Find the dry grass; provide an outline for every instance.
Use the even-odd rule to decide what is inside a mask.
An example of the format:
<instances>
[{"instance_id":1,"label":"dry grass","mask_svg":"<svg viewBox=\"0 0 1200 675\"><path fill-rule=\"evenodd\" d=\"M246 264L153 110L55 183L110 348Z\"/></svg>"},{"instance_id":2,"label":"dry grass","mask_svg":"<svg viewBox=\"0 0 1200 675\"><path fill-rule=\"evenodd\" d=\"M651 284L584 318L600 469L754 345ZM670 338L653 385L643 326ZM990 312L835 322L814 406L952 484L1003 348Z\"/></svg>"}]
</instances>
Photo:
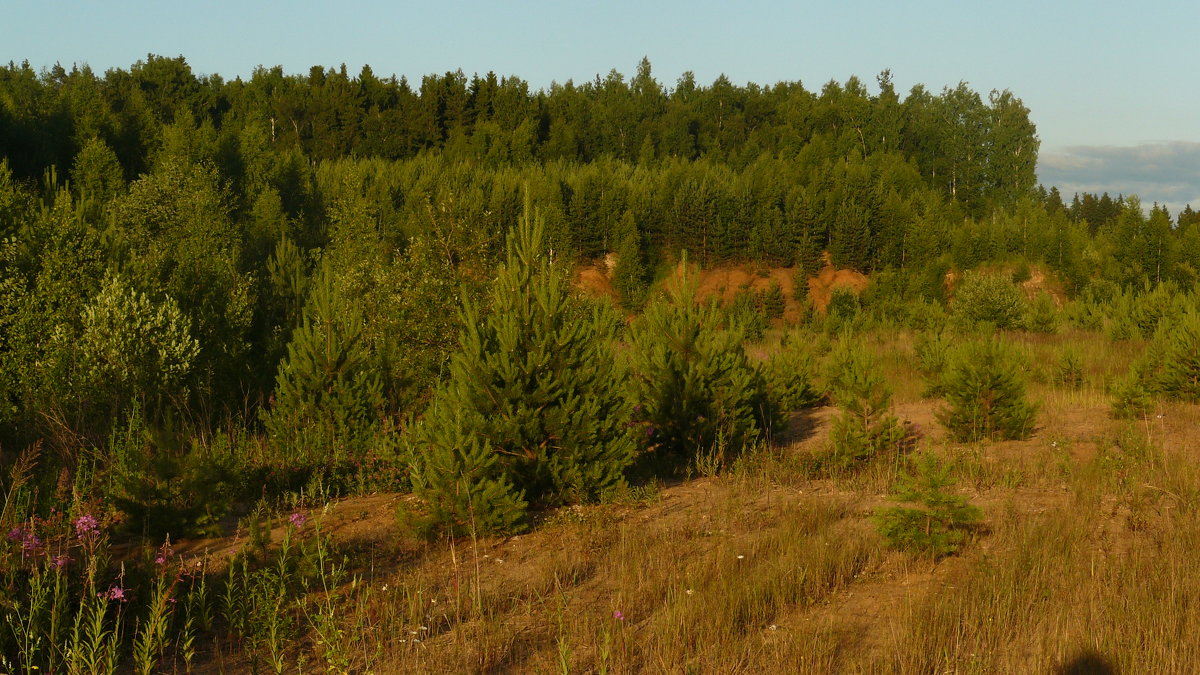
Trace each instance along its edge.
<instances>
[{"instance_id":1,"label":"dry grass","mask_svg":"<svg viewBox=\"0 0 1200 675\"><path fill-rule=\"evenodd\" d=\"M1031 396L1040 402L1039 428L1030 440L962 445L948 440L933 417L939 402L920 399L922 384L912 365L912 335L895 333L866 340L896 389L896 414L917 430L917 445L948 460L961 490L984 510L986 522L960 554L938 561L887 551L868 516L887 503L903 460L878 461L857 472L822 478L803 468L825 445L832 409L796 415L789 444L751 452L720 475L637 492L621 502L559 510L525 536L422 544L396 537L389 499L348 501L334 513L359 513L358 580L336 591L356 672L815 673L1047 673L1085 659L1129 673L1186 673L1200 658L1199 568L1193 561L1200 544L1200 454L1190 437L1200 420L1198 406L1164 405L1150 419L1117 422L1108 415L1107 383L1127 369L1131 351L1090 334L1017 336L1032 365ZM1086 376L1081 388L1065 388L1036 373L1070 346L1084 355ZM314 665L321 646L312 641L303 646Z\"/></svg>"}]
</instances>

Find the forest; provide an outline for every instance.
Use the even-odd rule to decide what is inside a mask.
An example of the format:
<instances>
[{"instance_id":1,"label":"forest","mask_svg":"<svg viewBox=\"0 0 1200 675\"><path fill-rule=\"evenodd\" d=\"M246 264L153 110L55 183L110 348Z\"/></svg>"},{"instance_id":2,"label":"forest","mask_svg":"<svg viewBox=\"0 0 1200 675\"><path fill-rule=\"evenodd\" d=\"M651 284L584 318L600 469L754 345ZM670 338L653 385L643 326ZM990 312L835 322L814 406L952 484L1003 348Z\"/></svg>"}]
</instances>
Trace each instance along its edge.
<instances>
[{"instance_id":1,"label":"forest","mask_svg":"<svg viewBox=\"0 0 1200 675\"><path fill-rule=\"evenodd\" d=\"M995 606L998 587L1015 606L1017 568L1035 564L997 543L1001 561L963 570L983 546L1064 528L1088 551L1095 536L1157 541L1200 504L1200 484L1174 460L1200 395L1200 216L1189 206L1176 215L1131 195L1064 194L1036 182L1039 140L1028 109L1011 91L976 92L966 83L896 92L890 72L821 85L700 83L688 72L666 87L643 58L634 71L534 90L517 76L430 74L417 83L316 65L302 76L259 66L248 80L194 74L185 58L150 55L126 69L0 67L0 523L0 669L16 672L290 672L308 666L336 672L745 670L781 659L809 672L925 672L972 662L984 673L1066 661L1070 655L1043 644L1006 652L999 627L949 635L965 622L937 596L907 609L921 651L846 653L844 634L809 632L777 644L757 634L867 576L895 579L920 565L965 575L976 607ZM726 528L770 562L739 587L725 561L691 569L647 558L662 576L652 586L711 583L707 624L685 596L660 596L644 610L606 609L571 641L563 608L579 611L596 568L617 565L604 597L645 591L642 575L597 552L696 546L695 533L634 534L629 510L654 510L672 490L712 490ZM566 536L589 551L584 563L553 557L536 590L480 571L480 540L497 550L518 533L523 538ZM1186 612L1095 633L1064 620L1061 634L1134 670L1169 668L1177 653L1131 648L1149 631L1187 631ZM390 543L368 550L321 531L319 512L386 494ZM1000 504L999 490L1042 490L1063 520L1019 518L967 502ZM1129 522L1125 538L1088 531L1083 504ZM233 538L246 547L210 560L185 543ZM775 492L788 517L759 522L753 495ZM1126 551L1102 585L1157 564ZM866 495L865 502L800 500L801 489ZM1054 429L1081 409L1089 415L1077 437ZM712 276L732 269L747 280L712 290ZM843 541L837 553L795 548L806 541ZM1037 442L1043 461L1003 453ZM390 553L389 582L369 576ZM425 636L382 646L378 634ZM599 292L579 282L585 270L601 279ZM475 569L458 577L462 555Z\"/></svg>"}]
</instances>

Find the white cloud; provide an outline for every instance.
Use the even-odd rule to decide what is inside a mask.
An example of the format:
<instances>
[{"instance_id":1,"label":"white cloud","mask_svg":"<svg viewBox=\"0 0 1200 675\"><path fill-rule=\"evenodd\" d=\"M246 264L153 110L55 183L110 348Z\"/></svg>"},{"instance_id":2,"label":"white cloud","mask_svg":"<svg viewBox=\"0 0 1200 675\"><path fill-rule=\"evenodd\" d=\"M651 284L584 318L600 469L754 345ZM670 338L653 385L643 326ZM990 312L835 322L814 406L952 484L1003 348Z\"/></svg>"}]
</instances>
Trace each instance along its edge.
<instances>
[{"instance_id":1,"label":"white cloud","mask_svg":"<svg viewBox=\"0 0 1200 675\"><path fill-rule=\"evenodd\" d=\"M1174 215L1187 204L1200 208L1200 142L1163 142L1133 146L1072 146L1042 153L1038 167L1039 181L1047 187L1057 186L1067 203L1076 192L1107 193L1112 196L1137 194L1146 207L1155 202L1166 205Z\"/></svg>"}]
</instances>

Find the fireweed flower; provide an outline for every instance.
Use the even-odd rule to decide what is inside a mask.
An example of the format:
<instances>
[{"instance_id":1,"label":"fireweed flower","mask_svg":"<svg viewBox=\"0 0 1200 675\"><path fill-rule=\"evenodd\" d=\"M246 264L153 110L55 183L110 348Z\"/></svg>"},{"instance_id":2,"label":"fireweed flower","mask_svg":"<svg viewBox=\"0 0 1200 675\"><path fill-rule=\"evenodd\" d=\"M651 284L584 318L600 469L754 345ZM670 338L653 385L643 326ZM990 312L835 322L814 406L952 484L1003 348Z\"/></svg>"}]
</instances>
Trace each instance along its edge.
<instances>
[{"instance_id":1,"label":"fireweed flower","mask_svg":"<svg viewBox=\"0 0 1200 675\"><path fill-rule=\"evenodd\" d=\"M613 618L619 621L623 621L625 617L624 616L622 612L616 609L613 613Z\"/></svg>"},{"instance_id":2,"label":"fireweed flower","mask_svg":"<svg viewBox=\"0 0 1200 675\"><path fill-rule=\"evenodd\" d=\"M161 567L167 563L173 554L173 551L170 545L169 537L158 550L154 559L154 564Z\"/></svg>"},{"instance_id":3,"label":"fireweed flower","mask_svg":"<svg viewBox=\"0 0 1200 675\"><path fill-rule=\"evenodd\" d=\"M297 529L302 529L307 521L307 514L298 511L291 514L288 518L289 524Z\"/></svg>"},{"instance_id":4,"label":"fireweed flower","mask_svg":"<svg viewBox=\"0 0 1200 675\"><path fill-rule=\"evenodd\" d=\"M99 532L99 525L97 519L90 514L85 514L80 516L74 521L74 525L77 537L82 539L91 537Z\"/></svg>"},{"instance_id":5,"label":"fireweed flower","mask_svg":"<svg viewBox=\"0 0 1200 675\"><path fill-rule=\"evenodd\" d=\"M114 583L110 589L107 592L99 594L99 597L120 602L124 602L128 600L127 589L122 588L119 584Z\"/></svg>"},{"instance_id":6,"label":"fireweed flower","mask_svg":"<svg viewBox=\"0 0 1200 675\"><path fill-rule=\"evenodd\" d=\"M52 568L57 571L62 569L71 562L71 558L65 554L62 554L54 557L50 563Z\"/></svg>"}]
</instances>

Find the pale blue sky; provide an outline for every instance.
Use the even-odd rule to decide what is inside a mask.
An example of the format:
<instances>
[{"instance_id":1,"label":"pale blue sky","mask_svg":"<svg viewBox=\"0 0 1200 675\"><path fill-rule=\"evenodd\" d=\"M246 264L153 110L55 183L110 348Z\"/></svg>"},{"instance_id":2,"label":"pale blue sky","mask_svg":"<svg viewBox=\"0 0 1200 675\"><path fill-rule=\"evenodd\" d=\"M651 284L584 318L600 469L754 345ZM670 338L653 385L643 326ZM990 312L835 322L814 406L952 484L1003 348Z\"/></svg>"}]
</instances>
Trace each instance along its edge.
<instances>
[{"instance_id":1,"label":"pale blue sky","mask_svg":"<svg viewBox=\"0 0 1200 675\"><path fill-rule=\"evenodd\" d=\"M629 76L642 56L649 56L657 79L670 87L685 69L707 84L723 72L735 83L799 80L815 91L826 81L856 75L873 88L875 74L888 67L902 93L919 81L935 92L964 80L980 93L1007 88L1026 102L1042 138L1042 180L1076 188L1140 193L1145 201L1200 204L1200 183L1195 170L1166 197L1136 164L1167 154L1200 162L1200 144L1200 89L1197 85L1196 31L1200 24L1200 3L1195 0L1150 0L1138 4L1103 1L854 0L813 2L630 1L584 2L537 0L420 2L374 1L312 2L132 0L107 3L65 0L55 3L7 0L0 25L0 60L29 61L34 67L87 62L97 71L128 66L150 53L185 56L195 72L247 77L256 65L282 65L287 72L305 73L311 65L346 65L354 74L368 62L378 75L406 75L411 80L448 70L521 76L536 89L555 81L589 80L614 68Z\"/></svg>"}]
</instances>

